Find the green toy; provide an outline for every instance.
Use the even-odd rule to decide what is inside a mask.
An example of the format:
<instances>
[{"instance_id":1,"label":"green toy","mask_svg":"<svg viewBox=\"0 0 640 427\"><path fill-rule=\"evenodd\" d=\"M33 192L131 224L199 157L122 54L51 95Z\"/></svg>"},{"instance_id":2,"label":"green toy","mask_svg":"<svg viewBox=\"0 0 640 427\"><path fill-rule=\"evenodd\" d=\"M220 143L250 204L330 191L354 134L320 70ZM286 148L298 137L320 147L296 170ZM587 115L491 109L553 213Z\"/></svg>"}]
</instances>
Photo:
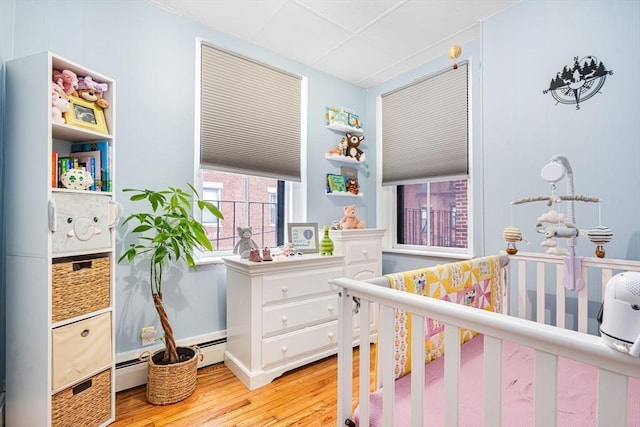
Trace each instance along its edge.
<instances>
[{"instance_id":1,"label":"green toy","mask_svg":"<svg viewBox=\"0 0 640 427\"><path fill-rule=\"evenodd\" d=\"M333 255L334 244L329 235L329 226L325 225L323 229L324 231L324 235L320 243L320 255L330 256Z\"/></svg>"}]
</instances>

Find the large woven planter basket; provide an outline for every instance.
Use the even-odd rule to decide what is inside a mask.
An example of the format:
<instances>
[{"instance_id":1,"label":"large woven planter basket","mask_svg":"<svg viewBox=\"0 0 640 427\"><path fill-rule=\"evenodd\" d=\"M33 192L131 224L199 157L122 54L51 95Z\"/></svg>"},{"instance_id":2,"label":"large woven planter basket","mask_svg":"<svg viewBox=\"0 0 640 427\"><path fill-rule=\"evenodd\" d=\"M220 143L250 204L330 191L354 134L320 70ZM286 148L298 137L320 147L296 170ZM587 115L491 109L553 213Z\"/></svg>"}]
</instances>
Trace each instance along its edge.
<instances>
[{"instance_id":1,"label":"large woven planter basket","mask_svg":"<svg viewBox=\"0 0 640 427\"><path fill-rule=\"evenodd\" d=\"M193 347L177 347L179 357L184 357L189 359L182 362L168 365L159 364L164 355L164 349L157 351L151 355L148 351L141 354L139 359L148 361L148 367L146 391L146 398L149 403L157 405L169 405L183 400L190 396L195 390L196 386L197 368L198 360L202 360L202 354L199 348L195 346Z\"/></svg>"}]
</instances>

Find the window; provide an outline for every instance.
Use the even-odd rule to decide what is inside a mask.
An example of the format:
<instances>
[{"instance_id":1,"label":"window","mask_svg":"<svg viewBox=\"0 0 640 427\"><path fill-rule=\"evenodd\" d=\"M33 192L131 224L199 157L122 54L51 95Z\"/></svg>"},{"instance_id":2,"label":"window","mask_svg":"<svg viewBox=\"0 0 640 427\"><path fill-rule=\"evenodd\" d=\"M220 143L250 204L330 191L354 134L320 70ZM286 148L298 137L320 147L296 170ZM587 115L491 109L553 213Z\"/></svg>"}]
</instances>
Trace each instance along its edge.
<instances>
[{"instance_id":1,"label":"window","mask_svg":"<svg viewBox=\"0 0 640 427\"><path fill-rule=\"evenodd\" d=\"M469 200L469 152L468 63L464 62L455 70L447 69L382 95L379 99L378 108L382 123L379 147L382 152L382 166L383 206L388 206L389 211L383 214L389 228L395 230L395 238L391 245L398 249L446 252L468 252Z\"/></svg>"},{"instance_id":2,"label":"window","mask_svg":"<svg viewBox=\"0 0 640 427\"><path fill-rule=\"evenodd\" d=\"M219 224L212 221L207 221L203 213L203 223L215 251L231 252L238 240L237 227L252 226L253 240L261 247L274 247L282 244L282 238L278 239L278 229L284 230L283 221L279 221L278 213L278 195L277 191L278 183L276 179L258 177L207 170L203 170L203 192L205 200L214 201L224 216L223 220ZM217 182L218 188L206 188Z\"/></svg>"},{"instance_id":3,"label":"window","mask_svg":"<svg viewBox=\"0 0 640 427\"><path fill-rule=\"evenodd\" d=\"M285 199L285 187L288 192L302 179L303 169L301 159L305 141L303 131L306 127L306 79L269 65L201 41L198 46L199 85L196 91L199 106L197 132L199 183L207 200L215 200L224 216L222 221L215 221L204 214L202 218L215 252L231 252L238 239L237 227L252 227L253 239L260 247L280 246L284 243L285 212L296 211L296 206L285 206L286 201L297 200L288 195ZM269 147L268 156L264 148Z\"/></svg>"},{"instance_id":4,"label":"window","mask_svg":"<svg viewBox=\"0 0 640 427\"><path fill-rule=\"evenodd\" d=\"M222 183L218 182L209 182L205 181L203 184L202 199L209 201L214 202L220 210L220 195ZM207 227L218 227L219 223L219 219L206 210L202 212L202 223Z\"/></svg>"},{"instance_id":5,"label":"window","mask_svg":"<svg viewBox=\"0 0 640 427\"><path fill-rule=\"evenodd\" d=\"M458 212L466 212L467 206L467 179L436 182L429 182L418 184L398 185L396 189L397 193L397 245L404 245L446 248L467 248L467 228L468 224L464 221L457 221Z\"/></svg>"}]
</instances>

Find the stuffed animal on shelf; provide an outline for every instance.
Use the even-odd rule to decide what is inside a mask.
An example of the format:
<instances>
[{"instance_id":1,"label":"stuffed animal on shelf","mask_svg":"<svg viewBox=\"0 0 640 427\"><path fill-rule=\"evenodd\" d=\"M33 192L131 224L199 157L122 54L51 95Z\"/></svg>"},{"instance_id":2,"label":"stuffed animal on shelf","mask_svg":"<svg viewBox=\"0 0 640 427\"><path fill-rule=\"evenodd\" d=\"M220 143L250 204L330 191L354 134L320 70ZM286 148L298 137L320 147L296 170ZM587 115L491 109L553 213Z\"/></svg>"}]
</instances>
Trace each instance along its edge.
<instances>
[{"instance_id":1,"label":"stuffed animal on shelf","mask_svg":"<svg viewBox=\"0 0 640 427\"><path fill-rule=\"evenodd\" d=\"M352 194L357 195L359 192L359 185L357 179L354 177L347 177L346 186L347 191Z\"/></svg>"},{"instance_id":2,"label":"stuffed animal on shelf","mask_svg":"<svg viewBox=\"0 0 640 427\"><path fill-rule=\"evenodd\" d=\"M361 142L365 139L361 134L361 136L350 134L352 133L347 133L346 136L347 141L346 156L351 157L361 162L365 162L365 155L363 151L358 148Z\"/></svg>"},{"instance_id":3,"label":"stuffed animal on shelf","mask_svg":"<svg viewBox=\"0 0 640 427\"><path fill-rule=\"evenodd\" d=\"M73 71L69 70L62 70L62 71L54 69L52 73L52 81L62 87L67 95L71 95L75 93L78 87L79 81L77 75Z\"/></svg>"},{"instance_id":4,"label":"stuffed animal on shelf","mask_svg":"<svg viewBox=\"0 0 640 427\"><path fill-rule=\"evenodd\" d=\"M357 209L355 205L348 205L343 208L344 212L344 216L340 221L340 225L341 229L360 229L365 228L366 224L365 221L360 220L356 215Z\"/></svg>"},{"instance_id":5,"label":"stuffed animal on shelf","mask_svg":"<svg viewBox=\"0 0 640 427\"><path fill-rule=\"evenodd\" d=\"M62 87L57 84L52 82L51 88L52 108L52 122L57 123L64 124L65 122L63 115L68 110L70 106L69 99Z\"/></svg>"},{"instance_id":6,"label":"stuffed animal on shelf","mask_svg":"<svg viewBox=\"0 0 640 427\"><path fill-rule=\"evenodd\" d=\"M237 231L240 239L236 244L233 251L234 254L239 254L241 258L248 259L250 255L252 250L259 250L259 246L257 244L252 238L252 227L237 227Z\"/></svg>"},{"instance_id":7,"label":"stuffed animal on shelf","mask_svg":"<svg viewBox=\"0 0 640 427\"><path fill-rule=\"evenodd\" d=\"M329 151L328 154L332 156L345 156L346 154L347 142L347 138L346 137L342 137L337 147Z\"/></svg>"},{"instance_id":8,"label":"stuffed animal on shelf","mask_svg":"<svg viewBox=\"0 0 640 427\"><path fill-rule=\"evenodd\" d=\"M94 81L91 76L79 77L78 87L75 94L80 98L84 99L89 102L95 102L95 104L104 109L108 108L109 102L103 98L103 93L108 90L108 83L99 83Z\"/></svg>"}]
</instances>

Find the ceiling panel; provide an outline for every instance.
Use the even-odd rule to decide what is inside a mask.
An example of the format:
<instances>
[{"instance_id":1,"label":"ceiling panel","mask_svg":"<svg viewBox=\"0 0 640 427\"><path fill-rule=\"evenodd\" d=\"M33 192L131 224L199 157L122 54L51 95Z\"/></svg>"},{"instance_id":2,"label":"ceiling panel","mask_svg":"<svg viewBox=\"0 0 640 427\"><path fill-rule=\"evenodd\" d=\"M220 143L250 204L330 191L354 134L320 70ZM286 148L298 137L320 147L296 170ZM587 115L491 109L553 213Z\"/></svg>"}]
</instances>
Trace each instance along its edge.
<instances>
[{"instance_id":1,"label":"ceiling panel","mask_svg":"<svg viewBox=\"0 0 640 427\"><path fill-rule=\"evenodd\" d=\"M365 88L379 84L446 53L451 44L464 44L479 37L480 23L485 19L516 3L521 0L147 0L152 4L188 18L221 32L226 33ZM461 59L465 59L464 51Z\"/></svg>"}]
</instances>

